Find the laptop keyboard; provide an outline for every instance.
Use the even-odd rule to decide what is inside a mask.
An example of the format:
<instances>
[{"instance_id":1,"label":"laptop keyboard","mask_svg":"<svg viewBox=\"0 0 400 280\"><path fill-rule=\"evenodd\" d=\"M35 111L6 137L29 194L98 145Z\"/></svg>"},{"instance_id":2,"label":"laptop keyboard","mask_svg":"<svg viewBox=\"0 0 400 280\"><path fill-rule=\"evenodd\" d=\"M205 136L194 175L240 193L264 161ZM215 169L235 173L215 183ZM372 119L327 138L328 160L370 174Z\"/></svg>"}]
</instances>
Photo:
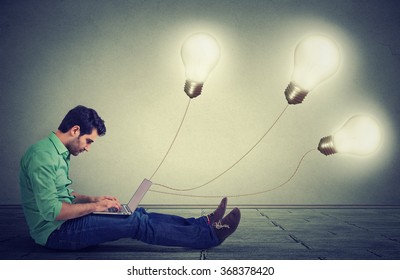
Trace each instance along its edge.
<instances>
[{"instance_id":1,"label":"laptop keyboard","mask_svg":"<svg viewBox=\"0 0 400 280\"><path fill-rule=\"evenodd\" d=\"M108 212L119 213L129 213L129 211L127 210L125 205L122 205L121 209L119 211L118 208L114 207L109 208L108 211Z\"/></svg>"}]
</instances>

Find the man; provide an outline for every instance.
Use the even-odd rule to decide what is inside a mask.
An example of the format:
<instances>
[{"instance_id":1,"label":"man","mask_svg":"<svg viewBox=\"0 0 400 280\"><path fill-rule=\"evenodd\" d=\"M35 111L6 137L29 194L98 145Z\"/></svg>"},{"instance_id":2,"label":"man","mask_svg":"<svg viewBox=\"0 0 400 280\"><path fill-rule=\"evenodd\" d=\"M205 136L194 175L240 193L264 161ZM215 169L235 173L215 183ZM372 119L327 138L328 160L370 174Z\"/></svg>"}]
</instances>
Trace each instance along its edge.
<instances>
[{"instance_id":1,"label":"man","mask_svg":"<svg viewBox=\"0 0 400 280\"><path fill-rule=\"evenodd\" d=\"M96 211L104 211L110 208L120 208L121 206L117 198L110 196L88 196L79 194L70 187L72 183L68 175L70 160L70 155L77 156L82 152L89 151L91 144L95 142L98 137L106 134L106 126L95 110L80 105L70 110L62 121L57 131L30 147L21 160L20 180L21 196L25 217L32 237L38 244L54 249L75 250L123 238L132 238L151 244L205 249L219 245L237 229L240 219L240 211L236 207L224 217L227 199L223 198L217 209L212 213L206 216L198 218L185 218L173 215L146 212L144 208L139 208L131 215L126 218L111 217L107 215L90 215Z\"/></svg>"}]
</instances>

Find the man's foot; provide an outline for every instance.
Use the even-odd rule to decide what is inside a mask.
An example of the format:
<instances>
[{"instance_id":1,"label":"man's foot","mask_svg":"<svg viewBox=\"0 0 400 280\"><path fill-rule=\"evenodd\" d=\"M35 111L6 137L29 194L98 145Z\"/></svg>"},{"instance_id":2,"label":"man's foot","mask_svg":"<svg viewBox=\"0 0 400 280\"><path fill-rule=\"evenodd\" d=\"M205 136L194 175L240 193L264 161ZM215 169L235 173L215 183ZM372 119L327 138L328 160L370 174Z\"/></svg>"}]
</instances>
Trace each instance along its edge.
<instances>
[{"instance_id":1,"label":"man's foot","mask_svg":"<svg viewBox=\"0 0 400 280\"><path fill-rule=\"evenodd\" d=\"M219 205L215 211L211 213L206 216L209 224L211 224L211 225L216 222L220 221L223 217L224 216L227 203L227 199L225 196L221 201Z\"/></svg>"},{"instance_id":2,"label":"man's foot","mask_svg":"<svg viewBox=\"0 0 400 280\"><path fill-rule=\"evenodd\" d=\"M239 224L241 216L240 210L238 208L234 208L230 213L221 220L214 222L212 225L220 242L221 243L236 230Z\"/></svg>"}]
</instances>

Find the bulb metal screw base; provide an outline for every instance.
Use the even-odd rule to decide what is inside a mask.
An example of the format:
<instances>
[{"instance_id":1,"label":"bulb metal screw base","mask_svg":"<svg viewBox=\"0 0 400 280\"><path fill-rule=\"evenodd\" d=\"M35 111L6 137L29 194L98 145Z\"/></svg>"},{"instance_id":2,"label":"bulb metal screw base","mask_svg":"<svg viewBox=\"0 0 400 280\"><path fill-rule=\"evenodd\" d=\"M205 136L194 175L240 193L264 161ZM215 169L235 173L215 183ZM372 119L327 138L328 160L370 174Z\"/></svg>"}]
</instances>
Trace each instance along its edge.
<instances>
[{"instance_id":1,"label":"bulb metal screw base","mask_svg":"<svg viewBox=\"0 0 400 280\"><path fill-rule=\"evenodd\" d=\"M184 86L184 90L187 95L191 98L194 98L200 95L202 91L203 85L203 83L194 82L189 80L186 80L186 82Z\"/></svg>"},{"instance_id":2,"label":"bulb metal screw base","mask_svg":"<svg viewBox=\"0 0 400 280\"><path fill-rule=\"evenodd\" d=\"M330 155L337 153L337 151L334 145L332 136L326 136L328 137L323 137L320 141L318 146L318 150L323 154L327 156Z\"/></svg>"},{"instance_id":3,"label":"bulb metal screw base","mask_svg":"<svg viewBox=\"0 0 400 280\"><path fill-rule=\"evenodd\" d=\"M309 91L304 90L302 89L293 82L290 82L284 92L285 94L285 96L289 104L293 104L291 105L302 103L302 102L308 93Z\"/></svg>"}]
</instances>

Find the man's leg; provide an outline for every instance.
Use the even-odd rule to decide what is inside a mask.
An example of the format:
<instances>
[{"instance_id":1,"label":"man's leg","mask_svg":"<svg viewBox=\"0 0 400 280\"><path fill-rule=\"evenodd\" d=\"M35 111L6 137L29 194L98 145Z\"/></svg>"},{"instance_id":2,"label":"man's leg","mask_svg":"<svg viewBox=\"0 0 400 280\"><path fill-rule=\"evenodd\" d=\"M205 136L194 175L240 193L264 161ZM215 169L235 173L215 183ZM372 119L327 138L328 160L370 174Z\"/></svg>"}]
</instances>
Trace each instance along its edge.
<instances>
[{"instance_id":1,"label":"man's leg","mask_svg":"<svg viewBox=\"0 0 400 280\"><path fill-rule=\"evenodd\" d=\"M133 214L128 217L121 217L102 215L90 215L68 221L63 224L60 229L52 233L48 240L46 246L50 248L70 250L75 250L123 238L133 238L151 244L170 246L175 246L206 249L218 245L230 234L235 230L240 218L232 221L232 217L226 220L231 224L237 224L232 227L215 228L215 225L209 223L208 217L192 218L185 218L173 215L154 213L147 213L143 208L139 208Z\"/></svg>"}]
</instances>

